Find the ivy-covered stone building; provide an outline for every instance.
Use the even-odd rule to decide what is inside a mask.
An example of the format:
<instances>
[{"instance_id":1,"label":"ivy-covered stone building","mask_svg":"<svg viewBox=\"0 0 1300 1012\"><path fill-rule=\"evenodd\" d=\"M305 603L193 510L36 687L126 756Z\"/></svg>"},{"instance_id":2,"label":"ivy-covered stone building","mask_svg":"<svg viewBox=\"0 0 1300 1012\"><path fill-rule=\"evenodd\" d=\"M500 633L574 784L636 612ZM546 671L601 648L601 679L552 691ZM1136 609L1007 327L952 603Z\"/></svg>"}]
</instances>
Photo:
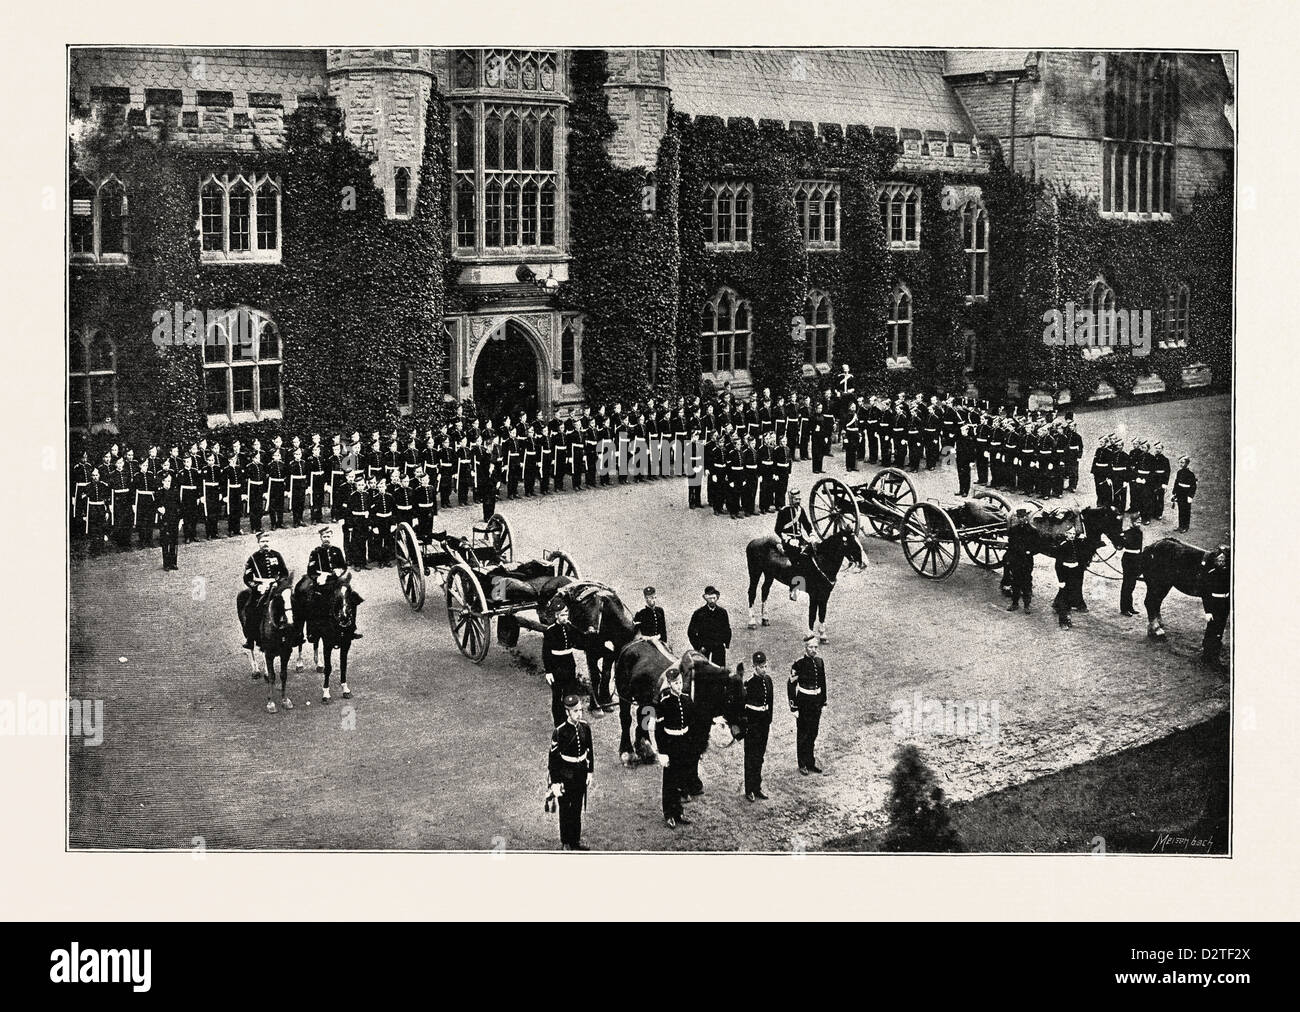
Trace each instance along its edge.
<instances>
[{"instance_id":1,"label":"ivy-covered stone building","mask_svg":"<svg viewBox=\"0 0 1300 1012\"><path fill-rule=\"evenodd\" d=\"M213 427L329 432L433 425L462 400L488 412L731 388L811 389L847 362L864 390L975 393L995 401L1082 401L1229 382L1232 337L1233 153L1231 54L896 50L76 49L70 52L69 379L73 435L147 442L187 439ZM1044 320L1064 309L1153 311L1150 354L1120 347L1047 343Z\"/></svg>"}]
</instances>

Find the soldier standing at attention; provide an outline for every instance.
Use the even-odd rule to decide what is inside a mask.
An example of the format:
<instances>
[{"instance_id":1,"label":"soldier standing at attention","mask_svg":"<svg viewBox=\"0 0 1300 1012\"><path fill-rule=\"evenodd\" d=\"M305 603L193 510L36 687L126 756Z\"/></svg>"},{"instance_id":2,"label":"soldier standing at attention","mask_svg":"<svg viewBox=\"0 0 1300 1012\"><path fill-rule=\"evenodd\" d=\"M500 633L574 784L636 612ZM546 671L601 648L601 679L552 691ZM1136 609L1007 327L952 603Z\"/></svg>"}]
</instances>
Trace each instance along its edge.
<instances>
[{"instance_id":1,"label":"soldier standing at attention","mask_svg":"<svg viewBox=\"0 0 1300 1012\"><path fill-rule=\"evenodd\" d=\"M162 553L163 569L173 571L178 569L177 555L178 535L178 527L180 520L180 497L179 490L174 483L174 478L169 469L162 471L162 486L156 496L157 513L159 525L159 536Z\"/></svg>"},{"instance_id":2,"label":"soldier standing at attention","mask_svg":"<svg viewBox=\"0 0 1300 1012\"><path fill-rule=\"evenodd\" d=\"M157 465L156 457L151 457L141 462L133 485L136 529L141 547L151 547L153 527L155 522L154 503L155 493L158 487L157 472L150 464Z\"/></svg>"},{"instance_id":3,"label":"soldier standing at attention","mask_svg":"<svg viewBox=\"0 0 1300 1012\"><path fill-rule=\"evenodd\" d=\"M764 652L758 650L752 655L753 669L746 674L741 663L745 724L744 751L744 788L746 799L751 802L769 799L762 789L762 771L772 718L774 695L773 683L767 672L767 659Z\"/></svg>"},{"instance_id":4,"label":"soldier standing at attention","mask_svg":"<svg viewBox=\"0 0 1300 1012\"><path fill-rule=\"evenodd\" d=\"M659 639L666 647L668 643L666 627L666 620L664 610L656 605L656 592L654 586L647 586L643 591L645 602L645 606L635 614L633 621L640 635L647 639Z\"/></svg>"},{"instance_id":5,"label":"soldier standing at attention","mask_svg":"<svg viewBox=\"0 0 1300 1012\"><path fill-rule=\"evenodd\" d=\"M83 522L83 532L88 542L90 554L98 557L106 548L106 522L111 501L111 489L101 481L101 474L98 468L92 468L87 483L83 489L79 501L80 516Z\"/></svg>"},{"instance_id":6,"label":"soldier standing at attention","mask_svg":"<svg viewBox=\"0 0 1300 1012\"><path fill-rule=\"evenodd\" d=\"M1058 616L1058 623L1061 628L1072 628L1069 612L1073 608L1083 611L1088 610L1082 596L1083 568L1081 556L1085 550L1082 533L1072 528L1066 532L1066 539L1058 550L1055 566L1058 583L1058 593L1052 605Z\"/></svg>"},{"instance_id":7,"label":"soldier standing at attention","mask_svg":"<svg viewBox=\"0 0 1300 1012\"><path fill-rule=\"evenodd\" d=\"M227 534L231 537L238 536L241 532L241 520L243 513L243 500L244 478L239 456L233 451L228 460L228 464L223 473L223 483L227 516Z\"/></svg>"},{"instance_id":8,"label":"soldier standing at attention","mask_svg":"<svg viewBox=\"0 0 1300 1012\"><path fill-rule=\"evenodd\" d=\"M726 666L726 652L730 645L732 635L728 612L719 605L720 592L710 584L703 592L704 605L697 609L693 614L688 627L687 636L692 648L707 656L715 665Z\"/></svg>"},{"instance_id":9,"label":"soldier standing at attention","mask_svg":"<svg viewBox=\"0 0 1300 1012\"><path fill-rule=\"evenodd\" d=\"M293 526L297 528L303 526L303 514L306 504L306 494L311 474L308 463L303 459L301 447L295 447L293 451L293 457L288 466L289 495Z\"/></svg>"},{"instance_id":10,"label":"soldier standing at attention","mask_svg":"<svg viewBox=\"0 0 1300 1012\"><path fill-rule=\"evenodd\" d=\"M415 529L416 504L414 491L410 486L410 480L407 474L403 472L398 475L398 486L393 492L395 523L405 523Z\"/></svg>"},{"instance_id":11,"label":"soldier standing at attention","mask_svg":"<svg viewBox=\"0 0 1300 1012\"><path fill-rule=\"evenodd\" d=\"M422 468L417 474L419 484L413 493L417 536L422 545L430 542L433 529L433 521L438 511L438 501L437 490L430 482L430 470Z\"/></svg>"},{"instance_id":12,"label":"soldier standing at attention","mask_svg":"<svg viewBox=\"0 0 1300 1012\"><path fill-rule=\"evenodd\" d=\"M197 528L197 521L200 511L200 496L203 481L201 472L195 467L192 453L187 453L182 460L182 465L177 477L179 488L181 518L183 526L185 544L191 544L196 540Z\"/></svg>"},{"instance_id":13,"label":"soldier standing at attention","mask_svg":"<svg viewBox=\"0 0 1300 1012\"><path fill-rule=\"evenodd\" d=\"M202 475L202 499L205 522L205 532L207 540L213 540L219 537L218 527L221 511L222 494L224 485L224 475L214 453L208 452L205 458L205 465Z\"/></svg>"},{"instance_id":14,"label":"soldier standing at attention","mask_svg":"<svg viewBox=\"0 0 1300 1012\"><path fill-rule=\"evenodd\" d=\"M844 437L843 442L845 454L845 463L846 471L856 471L859 452L859 440L861 429L861 424L858 414L856 405L850 405L844 425Z\"/></svg>"},{"instance_id":15,"label":"soldier standing at attention","mask_svg":"<svg viewBox=\"0 0 1300 1012\"><path fill-rule=\"evenodd\" d=\"M553 731L548 757L548 777L550 785L550 796L558 799L559 826L561 849L567 851L589 851L589 847L581 843L582 813L588 791L594 787L594 752L590 726L580 717L580 700L576 694L569 694L562 699L566 718Z\"/></svg>"},{"instance_id":16,"label":"soldier standing at attention","mask_svg":"<svg viewBox=\"0 0 1300 1012\"><path fill-rule=\"evenodd\" d=\"M125 459L119 456L115 458L113 470L107 479L111 494L111 514L115 545L124 552L130 548L133 523L134 490L132 484L132 476L127 472Z\"/></svg>"},{"instance_id":17,"label":"soldier standing at attention","mask_svg":"<svg viewBox=\"0 0 1300 1012\"><path fill-rule=\"evenodd\" d=\"M1100 508L1112 506L1112 496L1110 482L1110 469L1112 454L1110 436L1104 436L1094 452L1091 468L1096 494L1096 505Z\"/></svg>"},{"instance_id":18,"label":"soldier standing at attention","mask_svg":"<svg viewBox=\"0 0 1300 1012\"><path fill-rule=\"evenodd\" d=\"M679 825L689 825L691 820L683 814L682 800L688 786L682 778L690 772L691 748L688 737L693 716L693 701L682 693L683 681L680 667L673 667L666 670L667 689L658 701L655 710L655 742L658 762L663 769L661 800L664 822L670 828L675 829Z\"/></svg>"},{"instance_id":19,"label":"soldier standing at attention","mask_svg":"<svg viewBox=\"0 0 1300 1012\"><path fill-rule=\"evenodd\" d=\"M1128 617L1139 614L1133 605L1133 593L1140 574L1140 558L1144 540L1142 528L1135 522L1136 514L1131 512L1125 515L1120 540L1122 578L1119 607L1121 615Z\"/></svg>"},{"instance_id":20,"label":"soldier standing at attention","mask_svg":"<svg viewBox=\"0 0 1300 1012\"><path fill-rule=\"evenodd\" d=\"M495 512L497 488L500 481L500 461L497 453L495 436L489 434L485 443L476 450L476 498L482 507L482 516L485 523Z\"/></svg>"},{"instance_id":21,"label":"soldier standing at attention","mask_svg":"<svg viewBox=\"0 0 1300 1012\"><path fill-rule=\"evenodd\" d=\"M1190 457L1183 456L1179 458L1179 468L1174 477L1174 487L1170 497L1177 504L1178 518L1178 525L1176 529L1178 533L1185 533L1190 529L1191 505L1197 490L1197 479L1190 467Z\"/></svg>"},{"instance_id":22,"label":"soldier standing at attention","mask_svg":"<svg viewBox=\"0 0 1300 1012\"><path fill-rule=\"evenodd\" d=\"M256 448L244 470L245 490L250 529L250 533L261 532L263 515L267 504L267 482L266 469Z\"/></svg>"},{"instance_id":23,"label":"soldier standing at attention","mask_svg":"<svg viewBox=\"0 0 1300 1012\"><path fill-rule=\"evenodd\" d=\"M1032 582L1034 563L1034 544L1033 531L1028 520L1028 509L1021 507L1016 510L1008 529L1007 548L1004 564L1011 600L1008 611L1018 611L1022 601L1025 614L1030 613L1032 597Z\"/></svg>"},{"instance_id":24,"label":"soldier standing at attention","mask_svg":"<svg viewBox=\"0 0 1300 1012\"><path fill-rule=\"evenodd\" d=\"M791 711L796 717L797 762L800 774L823 773L815 761L815 746L820 724L821 712L827 704L827 691L824 661L818 655L818 638L810 633L804 640L804 655L792 663L788 687L788 694Z\"/></svg>"},{"instance_id":25,"label":"soldier standing at attention","mask_svg":"<svg viewBox=\"0 0 1300 1012\"><path fill-rule=\"evenodd\" d=\"M326 489L329 481L329 473L318 442L311 447L311 455L308 461L309 485L311 500L311 511L310 516L313 524L320 525L323 521L323 509ZM320 438L314 435L313 439Z\"/></svg>"},{"instance_id":26,"label":"soldier standing at attention","mask_svg":"<svg viewBox=\"0 0 1300 1012\"><path fill-rule=\"evenodd\" d=\"M367 546L369 535L369 497L365 484L364 477L360 471L352 473L351 477L355 482L349 493L348 504L349 520L345 522L345 547L348 557L357 569L367 569Z\"/></svg>"},{"instance_id":27,"label":"soldier standing at attention","mask_svg":"<svg viewBox=\"0 0 1300 1012\"><path fill-rule=\"evenodd\" d=\"M1164 445L1160 442L1156 442L1153 447L1151 457L1152 471L1150 487L1151 513L1153 519L1163 519L1166 489L1169 483L1171 471L1169 461L1164 452Z\"/></svg>"},{"instance_id":28,"label":"soldier standing at attention","mask_svg":"<svg viewBox=\"0 0 1300 1012\"><path fill-rule=\"evenodd\" d=\"M462 433L458 442L456 459L457 471L457 501L460 506L467 506L473 482L474 458L469 446L467 437Z\"/></svg>"},{"instance_id":29,"label":"soldier standing at attention","mask_svg":"<svg viewBox=\"0 0 1300 1012\"><path fill-rule=\"evenodd\" d=\"M575 656L581 646L581 637L575 628L570 624L567 606L559 601L554 610L554 622L543 631L543 660L544 676L552 691L551 713L557 725L565 719L566 710L564 704L565 697L578 694L579 688Z\"/></svg>"}]
</instances>

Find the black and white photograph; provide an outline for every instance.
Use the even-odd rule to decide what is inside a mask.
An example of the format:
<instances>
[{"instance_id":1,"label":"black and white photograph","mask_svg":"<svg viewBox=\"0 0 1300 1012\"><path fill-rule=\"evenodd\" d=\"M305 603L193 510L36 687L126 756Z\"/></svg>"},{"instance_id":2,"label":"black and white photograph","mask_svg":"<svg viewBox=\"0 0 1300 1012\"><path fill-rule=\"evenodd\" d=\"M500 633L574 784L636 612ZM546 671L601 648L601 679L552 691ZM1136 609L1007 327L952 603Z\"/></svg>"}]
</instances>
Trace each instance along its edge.
<instances>
[{"instance_id":1,"label":"black and white photograph","mask_svg":"<svg viewBox=\"0 0 1300 1012\"><path fill-rule=\"evenodd\" d=\"M66 314L68 709L66 843L68 850L1101 854L1231 856L1232 770L1235 241L1237 187L1235 49L499 47L485 19L480 44L457 47L77 45L67 47Z\"/></svg>"}]
</instances>

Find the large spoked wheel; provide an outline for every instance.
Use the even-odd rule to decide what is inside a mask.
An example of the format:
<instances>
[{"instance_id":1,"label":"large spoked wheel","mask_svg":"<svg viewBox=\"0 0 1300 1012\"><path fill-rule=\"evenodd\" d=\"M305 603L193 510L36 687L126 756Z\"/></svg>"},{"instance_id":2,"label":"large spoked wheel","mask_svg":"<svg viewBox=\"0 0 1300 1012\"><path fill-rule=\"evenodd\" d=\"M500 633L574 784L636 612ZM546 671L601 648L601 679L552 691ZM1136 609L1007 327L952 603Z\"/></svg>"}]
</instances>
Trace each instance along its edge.
<instances>
[{"instance_id":1,"label":"large spoked wheel","mask_svg":"<svg viewBox=\"0 0 1300 1012\"><path fill-rule=\"evenodd\" d=\"M809 496L810 519L817 535L824 540L836 534L847 532L857 535L860 530L860 514L854 494L842 481L834 478L822 478L815 483Z\"/></svg>"},{"instance_id":2,"label":"large spoked wheel","mask_svg":"<svg viewBox=\"0 0 1300 1012\"><path fill-rule=\"evenodd\" d=\"M496 552L502 563L509 563L513 561L513 542L512 533L508 522L502 515L494 513L489 519L486 526L486 534L489 544Z\"/></svg>"},{"instance_id":3,"label":"large spoked wheel","mask_svg":"<svg viewBox=\"0 0 1300 1012\"><path fill-rule=\"evenodd\" d=\"M917 502L916 491L909 477L900 470L891 467L882 469L874 475L868 487L876 500L883 500L887 506L892 506L900 515ZM868 509L867 518L877 536L891 541L898 540L901 533L898 524L886 515L880 515Z\"/></svg>"},{"instance_id":4,"label":"large spoked wheel","mask_svg":"<svg viewBox=\"0 0 1300 1012\"><path fill-rule=\"evenodd\" d=\"M909 564L917 574L928 579L943 580L956 570L960 554L958 547L959 540L956 528L950 516L935 503L921 502L910 507L901 520L901 537L905 556Z\"/></svg>"},{"instance_id":5,"label":"large spoked wheel","mask_svg":"<svg viewBox=\"0 0 1300 1012\"><path fill-rule=\"evenodd\" d=\"M460 652L475 663L481 663L489 651L492 616L488 613L486 597L476 576L470 568L462 564L458 564L449 571L446 582L446 598L449 623L452 635Z\"/></svg>"},{"instance_id":6,"label":"large spoked wheel","mask_svg":"<svg viewBox=\"0 0 1300 1012\"><path fill-rule=\"evenodd\" d=\"M1002 522L1002 528L995 531L984 530L977 533L965 535L962 540L962 545L968 557L976 565L982 568L991 570L999 568L1003 563L1007 548L1007 535L1006 526L1010 519L1011 507L1007 500L995 492L981 489L970 497L986 509L995 514Z\"/></svg>"},{"instance_id":7,"label":"large spoked wheel","mask_svg":"<svg viewBox=\"0 0 1300 1012\"><path fill-rule=\"evenodd\" d=\"M550 560L557 576L568 576L574 579L580 579L580 571L575 561L566 553L560 550L555 550L550 555Z\"/></svg>"},{"instance_id":8,"label":"large spoked wheel","mask_svg":"<svg viewBox=\"0 0 1300 1012\"><path fill-rule=\"evenodd\" d=\"M421 610L425 601L425 580L422 551L414 531L409 524L402 522L398 525L396 541L397 573L401 589L412 610Z\"/></svg>"}]
</instances>

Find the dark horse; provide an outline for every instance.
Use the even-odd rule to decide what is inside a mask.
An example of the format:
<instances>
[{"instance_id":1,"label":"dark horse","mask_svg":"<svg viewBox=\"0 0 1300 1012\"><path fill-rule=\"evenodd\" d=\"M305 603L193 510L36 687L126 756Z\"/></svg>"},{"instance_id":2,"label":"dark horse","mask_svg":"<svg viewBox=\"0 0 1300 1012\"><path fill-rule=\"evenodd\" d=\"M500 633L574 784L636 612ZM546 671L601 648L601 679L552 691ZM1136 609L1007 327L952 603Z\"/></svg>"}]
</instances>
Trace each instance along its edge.
<instances>
[{"instance_id":1,"label":"dark horse","mask_svg":"<svg viewBox=\"0 0 1300 1012\"><path fill-rule=\"evenodd\" d=\"M754 606L758 581L763 580L759 618L764 626L769 624L765 612L768 595L774 581L803 590L808 594L808 634L818 634L822 643L828 642L825 630L827 603L846 558L861 570L865 564L862 548L856 536L851 531L841 531L812 546L798 572L775 534L751 540L745 549L749 576L748 598L749 608L749 629L757 628Z\"/></svg>"},{"instance_id":2,"label":"dark horse","mask_svg":"<svg viewBox=\"0 0 1300 1012\"><path fill-rule=\"evenodd\" d=\"M582 636L594 702L608 712L613 707L610 686L616 659L627 645L637 638L638 631L627 608L611 587L593 581L559 577L539 588L539 614L545 609L553 610L561 601L568 609L571 622Z\"/></svg>"},{"instance_id":3,"label":"dark horse","mask_svg":"<svg viewBox=\"0 0 1300 1012\"><path fill-rule=\"evenodd\" d=\"M1034 553L1056 559L1066 540L1066 529L1082 527L1084 538L1084 553L1080 561L1085 570L1099 549L1104 539L1118 549L1122 525L1121 515L1109 507L1084 507L1038 512L1029 517ZM1010 580L1005 568L1001 584L1003 595L1010 595Z\"/></svg>"},{"instance_id":4,"label":"dark horse","mask_svg":"<svg viewBox=\"0 0 1300 1012\"><path fill-rule=\"evenodd\" d=\"M293 703L286 695L288 663L293 648L298 642L293 614L292 596L293 576L289 573L279 579L260 595L246 588L237 597L237 609L242 627L246 610L251 607L255 609L252 629L254 648L250 653L252 679L257 682L262 676L258 666L257 651L261 650L265 658L267 687L266 711L273 713L277 711L272 694L275 682L274 659L280 660L280 703L286 709L293 709Z\"/></svg>"},{"instance_id":5,"label":"dark horse","mask_svg":"<svg viewBox=\"0 0 1300 1012\"><path fill-rule=\"evenodd\" d=\"M740 679L728 668L716 665L698 651L688 650L677 660L657 640L639 639L627 644L616 659L615 682L619 697L622 734L619 750L623 764L654 762L656 751L653 744L655 706L667 686L666 673L674 667L683 673L683 693L694 700L695 716L687 740L693 758L685 780L691 787L690 793L697 794L703 790L698 774L698 758L707 750L714 721L720 717L727 723L728 745L743 733L743 692ZM632 732L634 709L636 722L635 743Z\"/></svg>"},{"instance_id":6,"label":"dark horse","mask_svg":"<svg viewBox=\"0 0 1300 1012\"><path fill-rule=\"evenodd\" d=\"M343 698L350 699L351 695L347 682L348 657L356 627L357 608L364 600L351 587L351 573L338 577L331 573L318 588L307 575L297 583L293 594L298 652L296 667L300 672L303 668L302 651L305 640L311 640L316 672L324 672L322 702L328 705L331 701L329 688L332 671L332 652L338 648L340 667L340 682ZM320 645L324 643L324 664L320 657Z\"/></svg>"},{"instance_id":7,"label":"dark horse","mask_svg":"<svg viewBox=\"0 0 1300 1012\"><path fill-rule=\"evenodd\" d=\"M1216 665L1228 615L1231 566L1231 549L1223 545L1210 552L1187 544L1175 538L1165 538L1143 549L1140 558L1140 572L1147 588L1144 602L1148 618L1148 637L1162 641L1167 635L1160 616L1161 606L1169 591L1176 588L1183 593L1201 599L1207 622L1202 647L1202 660Z\"/></svg>"}]
</instances>

